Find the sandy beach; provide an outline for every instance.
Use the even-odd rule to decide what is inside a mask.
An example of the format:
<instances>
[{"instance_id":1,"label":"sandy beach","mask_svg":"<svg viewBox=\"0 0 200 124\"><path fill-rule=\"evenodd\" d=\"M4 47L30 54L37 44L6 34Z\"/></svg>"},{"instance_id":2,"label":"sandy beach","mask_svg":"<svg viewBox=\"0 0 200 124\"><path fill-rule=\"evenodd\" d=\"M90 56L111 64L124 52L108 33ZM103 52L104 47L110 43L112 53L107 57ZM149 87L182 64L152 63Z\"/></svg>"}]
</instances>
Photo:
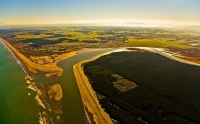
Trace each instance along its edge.
<instances>
[{"instance_id":1,"label":"sandy beach","mask_svg":"<svg viewBox=\"0 0 200 124\"><path fill-rule=\"evenodd\" d=\"M73 66L74 73L78 84L82 99L83 102L85 106L90 113L92 113L94 121L95 122L98 124L112 124L112 121L108 114L102 109L97 98L96 99L95 94L82 69L82 64L86 62L94 60L98 58L103 55L105 55L111 53L111 52L103 54L94 57L89 60L86 60L79 63ZM57 64L58 62L62 60L76 55L76 54L80 54L86 52L100 50L98 49L84 49L79 52L75 51L67 53L60 55L56 55L57 58L55 59L56 61L54 63L44 64L43 65L33 62L21 53L8 42L4 39L0 37L0 41L1 39L7 47L11 50L20 61L24 64L28 71L29 71L33 73L37 73L39 71L44 72L47 74L44 76L48 77L53 76L61 76L63 72L63 69L58 67ZM47 60L50 58L47 56L44 57L33 58L37 61L41 58L45 58Z\"/></svg>"},{"instance_id":2,"label":"sandy beach","mask_svg":"<svg viewBox=\"0 0 200 124\"><path fill-rule=\"evenodd\" d=\"M71 52L59 55L57 55L55 59L56 61L52 63L48 64L44 64L44 65L37 64L31 61L21 53L9 43L4 39L0 37L0 41L1 39L12 51L21 62L26 66L27 70L33 73L37 73L37 71L45 72L47 74L44 76L48 77L53 76L61 76L63 72L63 69L58 67L57 65L57 61L58 62L62 60L73 56L76 55L76 51Z\"/></svg>"},{"instance_id":3,"label":"sandy beach","mask_svg":"<svg viewBox=\"0 0 200 124\"><path fill-rule=\"evenodd\" d=\"M84 73L83 68L83 64L96 59L104 55L110 54L111 53L116 52L129 51L123 48L121 49L120 49L106 53L99 55L87 60L79 62L79 63L73 66L73 70L75 75L76 81L77 79L78 86L80 90L81 96L84 104L87 108L89 112L93 114L94 123L95 122L98 124L108 124L112 123L111 119L107 113L103 110L99 104L99 102L95 95L95 93L91 86L89 81L88 80L88 79ZM172 54L167 53L161 49L144 47L136 47L134 48L145 50L150 52L157 53L170 59L181 62L187 64L189 64L199 66L199 64L189 61L181 59L177 57Z\"/></svg>"},{"instance_id":4,"label":"sandy beach","mask_svg":"<svg viewBox=\"0 0 200 124\"><path fill-rule=\"evenodd\" d=\"M83 61L82 61L75 65L73 67L74 74L77 81L78 86L80 91L82 100L84 104L87 108L88 111L92 114L93 114L93 121L97 124L111 124L113 123L110 117L104 110L99 103L99 102L96 96L95 97L95 93L90 84L88 80L88 79L84 73L82 66L83 64L87 62L92 61L104 55L106 55L111 53L114 51L110 51L112 52L109 52L93 57L90 59Z\"/></svg>"},{"instance_id":5,"label":"sandy beach","mask_svg":"<svg viewBox=\"0 0 200 124\"><path fill-rule=\"evenodd\" d=\"M87 60L82 61L74 65L73 68L74 73L78 86L84 106L88 108L86 109L91 113L93 117L93 121L97 124L111 124L113 123L108 113L106 113L99 103L99 102L91 85L88 79L84 73L83 66L83 64L96 59L104 55L107 55L113 52L117 52L124 51L123 47L122 49L111 51L91 58ZM46 64L42 63L43 64L36 63L32 61L21 53L8 42L7 41L0 37L0 40L2 40L23 64L26 66L27 70L33 73L37 73L38 71L45 72L45 76L47 77L56 76L61 76L63 72L63 69L58 67L57 64L60 61L76 55L76 54L80 54L84 52L94 51L100 49L86 49L76 52L78 51L74 51L67 53L66 53L59 55L55 55L54 59L55 61L54 62L50 62ZM138 47L136 48L141 49L148 51L160 54L161 55L180 62L188 64L200 66L199 64L181 59L172 53L167 52L162 49L158 48ZM50 57L48 56L44 56L46 57L39 57L31 58L37 62L38 62L42 59L44 59L48 61L50 61ZM58 93L58 96L50 96L50 98L52 98L58 101L62 98L62 95ZM52 87L53 91L55 89L62 89L58 86L54 88ZM49 91L49 95L50 94L54 93L51 91ZM36 99L38 98L37 96Z\"/></svg>"}]
</instances>

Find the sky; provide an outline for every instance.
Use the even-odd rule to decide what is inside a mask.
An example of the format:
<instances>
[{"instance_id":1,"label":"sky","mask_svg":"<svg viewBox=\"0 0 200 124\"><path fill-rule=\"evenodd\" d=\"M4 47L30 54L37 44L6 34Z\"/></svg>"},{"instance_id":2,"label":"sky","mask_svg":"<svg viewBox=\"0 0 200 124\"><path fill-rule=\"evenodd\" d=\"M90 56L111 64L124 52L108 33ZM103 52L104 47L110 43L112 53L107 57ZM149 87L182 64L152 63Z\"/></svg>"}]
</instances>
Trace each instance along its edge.
<instances>
[{"instance_id":1,"label":"sky","mask_svg":"<svg viewBox=\"0 0 200 124\"><path fill-rule=\"evenodd\" d=\"M37 24L88 24L111 25L132 25L149 24L153 25L166 24L164 25L178 24L189 25L200 24L200 0L0 0L0 25L14 25Z\"/></svg>"}]
</instances>

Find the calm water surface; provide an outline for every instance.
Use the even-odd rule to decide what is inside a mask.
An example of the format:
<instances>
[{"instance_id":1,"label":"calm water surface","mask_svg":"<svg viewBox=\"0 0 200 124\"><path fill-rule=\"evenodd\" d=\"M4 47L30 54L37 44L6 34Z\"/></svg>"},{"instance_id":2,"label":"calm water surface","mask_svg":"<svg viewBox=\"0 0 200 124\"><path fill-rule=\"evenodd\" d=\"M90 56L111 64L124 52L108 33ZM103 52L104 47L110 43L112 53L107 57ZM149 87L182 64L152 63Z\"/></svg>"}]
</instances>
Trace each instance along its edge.
<instances>
[{"instance_id":1,"label":"calm water surface","mask_svg":"<svg viewBox=\"0 0 200 124\"><path fill-rule=\"evenodd\" d=\"M1 41L0 43L0 99L0 124L37 124L39 119L39 114L43 111L41 107L37 105L37 104L34 98L35 92L27 88L28 84L25 78L27 74L23 70L21 66L4 45ZM64 118L65 124L86 124L87 122L80 94L73 72L73 65L81 61L103 53L113 50L114 49L106 49L84 53L75 56L62 61L58 63L59 67L63 68L64 72L61 77L47 78L40 74L36 74L36 83L58 83L61 85L63 92L63 108Z\"/></svg>"},{"instance_id":2,"label":"calm water surface","mask_svg":"<svg viewBox=\"0 0 200 124\"><path fill-rule=\"evenodd\" d=\"M16 59L12 56L10 51L6 48L2 42L0 40L0 124L37 124L38 122L39 116L38 114L40 110L34 99L34 94L31 90L26 88L28 85L25 78L26 75L23 70L20 64L18 64Z\"/></svg>"},{"instance_id":3,"label":"calm water surface","mask_svg":"<svg viewBox=\"0 0 200 124\"><path fill-rule=\"evenodd\" d=\"M84 124L86 123L85 118L85 113L84 111L82 102L76 80L75 79L73 71L73 65L79 62L97 55L113 50L114 49L107 49L103 50L96 51L80 54L78 55L62 61L58 63L58 66L62 68L63 68L64 72L62 76L60 78L60 83L63 89L64 98L64 102L63 111L64 109L65 122L68 124Z\"/></svg>"},{"instance_id":4,"label":"calm water surface","mask_svg":"<svg viewBox=\"0 0 200 124\"><path fill-rule=\"evenodd\" d=\"M114 50L115 49L106 49L102 50L95 51L79 54L73 57L63 60L58 63L58 66L62 68L64 71L63 75L61 77L45 78L44 75L38 73L36 78L38 81L36 82L44 82L42 83L48 85L51 84L55 84L57 83L61 85L63 93L63 106L64 120L65 124L86 124L87 122L85 114L83 105L80 94L75 77L74 76L73 69L73 65L79 62L90 58L103 53Z\"/></svg>"}]
</instances>

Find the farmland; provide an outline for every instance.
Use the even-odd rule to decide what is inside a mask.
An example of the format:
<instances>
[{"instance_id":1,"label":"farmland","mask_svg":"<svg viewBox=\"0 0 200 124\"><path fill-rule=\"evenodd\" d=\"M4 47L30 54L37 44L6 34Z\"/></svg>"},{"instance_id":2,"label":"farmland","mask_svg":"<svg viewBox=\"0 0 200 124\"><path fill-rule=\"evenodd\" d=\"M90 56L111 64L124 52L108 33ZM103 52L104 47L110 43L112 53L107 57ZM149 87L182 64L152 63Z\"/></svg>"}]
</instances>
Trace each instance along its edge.
<instances>
[{"instance_id":1,"label":"farmland","mask_svg":"<svg viewBox=\"0 0 200 124\"><path fill-rule=\"evenodd\" d=\"M136 49L131 47L141 47L162 48L165 52L182 59L198 63L200 63L200 32L195 29L184 29L156 28L119 27L104 27L58 26L52 27L49 26L45 27L8 28L4 29L0 29L0 36L11 44L18 52L24 56L30 65L35 65L31 68L45 72L49 72L49 69L54 69L47 77L58 75L58 71L54 73L57 62L69 57L76 55L76 52L83 49L110 48L129 47L132 52L126 52L114 53L100 58L92 62L85 64L84 69L100 103L114 120L113 123L146 123L200 123L199 117L200 119L199 92L199 78L198 74L200 71L199 67L188 65L174 61L154 53Z\"/></svg>"},{"instance_id":2,"label":"farmland","mask_svg":"<svg viewBox=\"0 0 200 124\"><path fill-rule=\"evenodd\" d=\"M52 27L36 27L18 28L14 28L0 29L0 33L2 37L3 37L13 44L19 51L27 57L34 56L43 56L55 54L61 54L72 51L79 50L83 48L103 48L124 47L122 46L129 47L137 46L144 47L142 46L148 47L152 47L167 48L171 47L185 49L198 48L200 40L199 31L190 29L172 29L168 28L164 29L160 28L148 28L126 27L83 27L79 26L75 27L71 26L58 26Z\"/></svg>"}]
</instances>

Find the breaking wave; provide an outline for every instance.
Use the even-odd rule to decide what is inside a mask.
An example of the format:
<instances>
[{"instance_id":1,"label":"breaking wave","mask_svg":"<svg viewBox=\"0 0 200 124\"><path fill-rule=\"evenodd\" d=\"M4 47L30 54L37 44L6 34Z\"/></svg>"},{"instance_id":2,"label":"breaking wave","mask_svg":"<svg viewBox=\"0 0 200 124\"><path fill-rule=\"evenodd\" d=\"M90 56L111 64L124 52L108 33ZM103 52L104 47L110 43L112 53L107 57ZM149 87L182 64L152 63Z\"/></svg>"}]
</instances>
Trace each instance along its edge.
<instances>
[{"instance_id":1,"label":"breaking wave","mask_svg":"<svg viewBox=\"0 0 200 124\"><path fill-rule=\"evenodd\" d=\"M29 77L28 72L27 70L21 61L18 59L13 51L0 39L0 41L8 51L9 51L16 61L21 67L26 76L25 77L26 82L28 86L26 87L29 89L35 92L37 94L34 97L36 103L43 108L44 111L46 108L44 104L43 105L43 100L41 100L40 96L41 98L42 94L40 90L39 90L33 81L35 80L30 76ZM49 118L45 111L41 112L39 112L38 115L39 115L38 122L41 124L48 124L49 121L47 121L47 118ZM31 95L29 92L28 95ZM52 121L51 123L53 123Z\"/></svg>"}]
</instances>

